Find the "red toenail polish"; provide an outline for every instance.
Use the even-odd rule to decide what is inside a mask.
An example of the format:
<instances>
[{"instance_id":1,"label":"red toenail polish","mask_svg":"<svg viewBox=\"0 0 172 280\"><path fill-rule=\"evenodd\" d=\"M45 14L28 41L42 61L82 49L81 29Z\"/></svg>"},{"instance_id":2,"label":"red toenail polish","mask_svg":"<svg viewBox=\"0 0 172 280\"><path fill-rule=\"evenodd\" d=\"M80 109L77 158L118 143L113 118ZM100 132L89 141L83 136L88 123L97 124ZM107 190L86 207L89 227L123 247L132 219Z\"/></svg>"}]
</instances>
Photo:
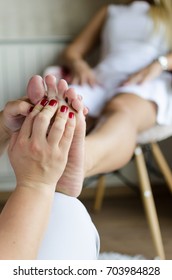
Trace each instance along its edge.
<instances>
[{"instance_id":1,"label":"red toenail polish","mask_svg":"<svg viewBox=\"0 0 172 280\"><path fill-rule=\"evenodd\" d=\"M33 110L34 106L30 107L30 108L28 112L31 113Z\"/></svg>"},{"instance_id":2,"label":"red toenail polish","mask_svg":"<svg viewBox=\"0 0 172 280\"><path fill-rule=\"evenodd\" d=\"M60 111L66 113L68 111L68 107L63 105L63 107L62 105Z\"/></svg>"},{"instance_id":3,"label":"red toenail polish","mask_svg":"<svg viewBox=\"0 0 172 280\"><path fill-rule=\"evenodd\" d=\"M40 105L44 106L43 107L47 105L48 101L49 100L45 98L41 101Z\"/></svg>"},{"instance_id":4,"label":"red toenail polish","mask_svg":"<svg viewBox=\"0 0 172 280\"><path fill-rule=\"evenodd\" d=\"M69 117L70 119L74 118L74 113L72 112L69 113Z\"/></svg>"},{"instance_id":5,"label":"red toenail polish","mask_svg":"<svg viewBox=\"0 0 172 280\"><path fill-rule=\"evenodd\" d=\"M48 105L54 107L52 106L56 106L57 102L58 104L57 100L53 99L51 100L50 100Z\"/></svg>"}]
</instances>

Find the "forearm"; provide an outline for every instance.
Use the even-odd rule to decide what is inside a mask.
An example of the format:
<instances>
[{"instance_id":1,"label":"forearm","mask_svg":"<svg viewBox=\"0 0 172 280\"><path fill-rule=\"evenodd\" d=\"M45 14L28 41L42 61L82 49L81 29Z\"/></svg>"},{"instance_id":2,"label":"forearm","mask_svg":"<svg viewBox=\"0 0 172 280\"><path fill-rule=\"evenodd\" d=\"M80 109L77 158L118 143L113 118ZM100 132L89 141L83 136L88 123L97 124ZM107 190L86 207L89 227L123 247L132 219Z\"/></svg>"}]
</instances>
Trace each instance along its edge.
<instances>
[{"instance_id":1,"label":"forearm","mask_svg":"<svg viewBox=\"0 0 172 280\"><path fill-rule=\"evenodd\" d=\"M54 190L45 189L40 189L40 185L39 188L17 187L9 199L2 212L0 216L0 259L36 259L40 244L44 234L47 224L51 208L52 202L54 195Z\"/></svg>"},{"instance_id":2,"label":"forearm","mask_svg":"<svg viewBox=\"0 0 172 280\"><path fill-rule=\"evenodd\" d=\"M86 54L81 51L79 51L79 46L75 46L75 43L73 46L73 44L69 46L63 51L62 56L63 64L69 68L70 69L72 69L75 65L76 63L85 61L84 57L85 55Z\"/></svg>"},{"instance_id":3,"label":"forearm","mask_svg":"<svg viewBox=\"0 0 172 280\"><path fill-rule=\"evenodd\" d=\"M10 138L10 134L5 128L2 122L2 116L3 112L1 110L0 115L0 156L3 153L8 144Z\"/></svg>"},{"instance_id":4,"label":"forearm","mask_svg":"<svg viewBox=\"0 0 172 280\"><path fill-rule=\"evenodd\" d=\"M83 60L86 55L87 54L93 49L95 45L99 42L101 34L101 31L105 21L107 13L107 5L102 7L88 23L85 27L72 43L65 49L62 55L65 64L70 67L72 63L74 63L80 60Z\"/></svg>"}]
</instances>

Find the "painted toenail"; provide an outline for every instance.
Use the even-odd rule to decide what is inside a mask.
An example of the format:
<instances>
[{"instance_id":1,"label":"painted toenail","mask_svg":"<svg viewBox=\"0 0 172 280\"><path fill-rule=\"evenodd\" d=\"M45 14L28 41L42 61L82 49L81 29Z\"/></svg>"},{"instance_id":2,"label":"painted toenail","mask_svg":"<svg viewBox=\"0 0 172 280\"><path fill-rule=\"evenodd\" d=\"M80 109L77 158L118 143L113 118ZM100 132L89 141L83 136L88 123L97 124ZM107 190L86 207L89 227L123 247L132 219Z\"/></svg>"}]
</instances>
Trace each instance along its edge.
<instances>
[{"instance_id":1,"label":"painted toenail","mask_svg":"<svg viewBox=\"0 0 172 280\"><path fill-rule=\"evenodd\" d=\"M41 101L40 105L44 106L43 107L47 105L48 101L49 100L45 98Z\"/></svg>"},{"instance_id":2,"label":"painted toenail","mask_svg":"<svg viewBox=\"0 0 172 280\"><path fill-rule=\"evenodd\" d=\"M57 100L53 99L51 100L50 100L48 105L53 107L54 105L55 107L58 102Z\"/></svg>"},{"instance_id":3,"label":"painted toenail","mask_svg":"<svg viewBox=\"0 0 172 280\"><path fill-rule=\"evenodd\" d=\"M34 106L30 107L30 108L28 112L31 113L33 110Z\"/></svg>"},{"instance_id":4,"label":"painted toenail","mask_svg":"<svg viewBox=\"0 0 172 280\"><path fill-rule=\"evenodd\" d=\"M60 111L66 113L68 111L68 107L64 105L62 106L61 107Z\"/></svg>"},{"instance_id":5,"label":"painted toenail","mask_svg":"<svg viewBox=\"0 0 172 280\"><path fill-rule=\"evenodd\" d=\"M74 118L74 113L73 112L69 112L69 118L72 119Z\"/></svg>"}]
</instances>

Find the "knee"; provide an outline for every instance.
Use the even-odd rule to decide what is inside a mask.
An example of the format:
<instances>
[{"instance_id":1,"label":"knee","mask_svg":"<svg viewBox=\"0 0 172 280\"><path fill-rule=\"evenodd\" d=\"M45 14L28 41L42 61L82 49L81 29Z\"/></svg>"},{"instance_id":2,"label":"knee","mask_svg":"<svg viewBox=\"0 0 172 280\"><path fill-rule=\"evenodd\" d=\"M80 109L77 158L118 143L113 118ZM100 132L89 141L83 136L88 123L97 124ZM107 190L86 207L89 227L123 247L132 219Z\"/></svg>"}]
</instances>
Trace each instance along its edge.
<instances>
[{"instance_id":1,"label":"knee","mask_svg":"<svg viewBox=\"0 0 172 280\"><path fill-rule=\"evenodd\" d=\"M131 111L130 105L129 107L125 99L124 99L119 96L117 96L115 97L108 102L105 107L103 112L106 113L115 113L120 112L129 116L130 115L132 114L132 109Z\"/></svg>"}]
</instances>

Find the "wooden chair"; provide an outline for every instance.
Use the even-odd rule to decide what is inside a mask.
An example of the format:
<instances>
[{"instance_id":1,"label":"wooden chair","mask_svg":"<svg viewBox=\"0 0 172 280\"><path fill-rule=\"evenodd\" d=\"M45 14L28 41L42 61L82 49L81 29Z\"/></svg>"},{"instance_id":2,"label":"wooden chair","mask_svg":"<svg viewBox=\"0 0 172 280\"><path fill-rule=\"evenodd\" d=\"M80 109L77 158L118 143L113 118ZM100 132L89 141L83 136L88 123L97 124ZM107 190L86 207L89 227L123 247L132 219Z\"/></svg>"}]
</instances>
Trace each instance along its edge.
<instances>
[{"instance_id":1,"label":"wooden chair","mask_svg":"<svg viewBox=\"0 0 172 280\"><path fill-rule=\"evenodd\" d=\"M153 156L160 170L163 175L169 189L172 193L172 173L163 154L160 149L158 142L159 142L171 136L172 136L172 126L162 126L156 125L156 126L144 132L139 135L136 147L134 153L134 157L138 174L140 190L144 208L148 223L154 245L158 257L165 260L165 254L162 239L159 223L152 191L147 169L143 152L143 145L148 144L150 147ZM101 175L98 180L96 188L96 193L95 197L94 208L96 211L100 211L105 191L105 175Z\"/></svg>"}]
</instances>

